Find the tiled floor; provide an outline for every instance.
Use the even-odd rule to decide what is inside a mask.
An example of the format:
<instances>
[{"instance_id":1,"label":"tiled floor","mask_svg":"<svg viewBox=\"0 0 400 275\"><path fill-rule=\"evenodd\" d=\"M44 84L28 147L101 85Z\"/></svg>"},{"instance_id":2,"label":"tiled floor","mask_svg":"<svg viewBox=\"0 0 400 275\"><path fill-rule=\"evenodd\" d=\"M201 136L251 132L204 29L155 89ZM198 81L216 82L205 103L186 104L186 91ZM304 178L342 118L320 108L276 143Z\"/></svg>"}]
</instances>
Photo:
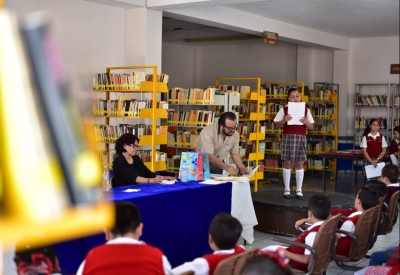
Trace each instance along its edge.
<instances>
[{"instance_id":1,"label":"tiled floor","mask_svg":"<svg viewBox=\"0 0 400 275\"><path fill-rule=\"evenodd\" d=\"M390 246L399 244L400 237L399 222L397 222L392 232L387 235L380 235L373 247L368 253L369 256L375 251L383 250ZM254 235L255 241L251 244L246 245L246 248L250 248L254 247L263 248L269 245L277 245L281 243L272 240L273 237L277 236L294 240L294 238L285 236L265 233L255 230ZM323 191L322 178L321 174L315 173L312 175L306 175L304 182L308 186L302 190L305 192L308 190L317 191ZM338 189L345 190L347 185L349 193L354 194L354 174L352 173L338 174ZM326 273L327 275L340 274L345 275L354 274L354 271L341 269L332 261L330 264ZM259 191L265 190L282 189L283 194L283 186L276 182L264 186L260 186ZM353 264L359 267L364 267L369 265L369 258L366 258ZM335 184L334 182L327 182L327 192L334 192ZM358 179L357 190L363 185L363 177L359 174ZM242 239L239 243L243 243Z\"/></svg>"}]
</instances>

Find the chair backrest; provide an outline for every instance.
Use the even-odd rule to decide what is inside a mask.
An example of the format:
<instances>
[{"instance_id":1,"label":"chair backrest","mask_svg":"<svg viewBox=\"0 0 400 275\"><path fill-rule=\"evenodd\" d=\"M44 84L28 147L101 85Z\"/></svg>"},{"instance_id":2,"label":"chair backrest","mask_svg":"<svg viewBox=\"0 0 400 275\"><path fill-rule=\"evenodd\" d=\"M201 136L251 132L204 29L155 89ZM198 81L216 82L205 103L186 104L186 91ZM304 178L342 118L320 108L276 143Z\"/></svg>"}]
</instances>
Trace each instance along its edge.
<instances>
[{"instance_id":1,"label":"chair backrest","mask_svg":"<svg viewBox=\"0 0 400 275\"><path fill-rule=\"evenodd\" d=\"M371 232L371 228L373 224L374 218L376 215L377 210L378 212L379 205L371 208L367 210L363 211L359 218L355 229L354 234L357 240L357 244L355 253L352 259L353 261L356 260L363 259L367 253L369 249L369 241ZM354 241L351 246L350 251L352 251L355 244L354 245Z\"/></svg>"},{"instance_id":2,"label":"chair backrest","mask_svg":"<svg viewBox=\"0 0 400 275\"><path fill-rule=\"evenodd\" d=\"M390 199L389 205L388 208L388 225L386 230L386 234L392 232L394 224L398 214L398 204L400 196L400 191L396 191L398 192L393 193Z\"/></svg>"},{"instance_id":3,"label":"chair backrest","mask_svg":"<svg viewBox=\"0 0 400 275\"><path fill-rule=\"evenodd\" d=\"M259 248L253 248L251 249L243 252L230 257L225 259L218 263L218 264L214 272L214 275L239 275L244 265L247 261L249 259L258 254Z\"/></svg>"},{"instance_id":4,"label":"chair backrest","mask_svg":"<svg viewBox=\"0 0 400 275\"><path fill-rule=\"evenodd\" d=\"M386 196L386 195L379 198L379 202L378 203L379 207L374 218L373 222L374 228L373 226L374 232L370 233L369 249L371 249L376 241L377 239L378 233L381 232L383 224L382 223L382 208L384 201L385 203Z\"/></svg>"},{"instance_id":5,"label":"chair backrest","mask_svg":"<svg viewBox=\"0 0 400 275\"><path fill-rule=\"evenodd\" d=\"M331 260L331 248L333 244L335 239L336 229L340 219L341 215L340 213L326 220L321 226L318 231L314 240L313 248L315 249L316 253L316 258L312 257L309 262L308 269L310 272L314 263L314 269L311 274L323 274L326 270Z\"/></svg>"}]
</instances>

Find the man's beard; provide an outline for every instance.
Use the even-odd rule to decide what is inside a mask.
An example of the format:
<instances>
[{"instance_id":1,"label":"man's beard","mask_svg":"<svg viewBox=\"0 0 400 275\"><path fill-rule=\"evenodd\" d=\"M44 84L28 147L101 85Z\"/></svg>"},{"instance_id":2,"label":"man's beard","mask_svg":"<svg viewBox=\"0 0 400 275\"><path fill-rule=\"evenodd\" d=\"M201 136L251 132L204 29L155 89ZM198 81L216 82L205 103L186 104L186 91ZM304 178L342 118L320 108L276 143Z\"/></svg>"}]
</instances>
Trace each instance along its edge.
<instances>
[{"instance_id":1,"label":"man's beard","mask_svg":"<svg viewBox=\"0 0 400 275\"><path fill-rule=\"evenodd\" d=\"M224 129L224 132L225 136L232 136L235 132L236 131L230 132L232 131L228 131Z\"/></svg>"}]
</instances>

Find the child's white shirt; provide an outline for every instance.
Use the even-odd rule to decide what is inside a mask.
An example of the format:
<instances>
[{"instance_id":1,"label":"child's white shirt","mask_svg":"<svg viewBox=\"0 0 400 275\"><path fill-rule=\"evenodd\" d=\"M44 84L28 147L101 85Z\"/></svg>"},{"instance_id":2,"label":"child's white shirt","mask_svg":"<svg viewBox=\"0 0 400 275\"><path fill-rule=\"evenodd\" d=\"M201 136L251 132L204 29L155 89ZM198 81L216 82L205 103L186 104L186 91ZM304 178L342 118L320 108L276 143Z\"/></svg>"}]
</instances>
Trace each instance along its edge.
<instances>
[{"instance_id":1,"label":"child's white shirt","mask_svg":"<svg viewBox=\"0 0 400 275\"><path fill-rule=\"evenodd\" d=\"M363 148L367 148L367 146L366 137L364 136L363 135L362 140L360 147ZM384 148L388 147L388 145L384 136L382 136L382 148ZM370 133L367 135L371 137L375 140L376 138L379 134L379 132L377 132L376 135L372 135L372 133Z\"/></svg>"}]
</instances>

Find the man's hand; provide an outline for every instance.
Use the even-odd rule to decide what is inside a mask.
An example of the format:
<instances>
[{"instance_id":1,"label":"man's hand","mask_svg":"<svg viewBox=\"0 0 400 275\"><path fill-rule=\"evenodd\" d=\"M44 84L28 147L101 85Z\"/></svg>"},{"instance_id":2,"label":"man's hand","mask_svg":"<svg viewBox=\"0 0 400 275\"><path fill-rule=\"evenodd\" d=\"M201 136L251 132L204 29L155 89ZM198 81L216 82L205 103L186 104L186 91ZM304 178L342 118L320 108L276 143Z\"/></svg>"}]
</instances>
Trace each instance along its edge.
<instances>
[{"instance_id":1,"label":"man's hand","mask_svg":"<svg viewBox=\"0 0 400 275\"><path fill-rule=\"evenodd\" d=\"M238 171L235 167L228 165L229 166L225 169L223 170L225 170L230 174L235 175L239 172Z\"/></svg>"},{"instance_id":2,"label":"man's hand","mask_svg":"<svg viewBox=\"0 0 400 275\"><path fill-rule=\"evenodd\" d=\"M240 171L242 175L246 175L250 173L249 172L246 167L242 167L241 169L240 167Z\"/></svg>"}]
</instances>

